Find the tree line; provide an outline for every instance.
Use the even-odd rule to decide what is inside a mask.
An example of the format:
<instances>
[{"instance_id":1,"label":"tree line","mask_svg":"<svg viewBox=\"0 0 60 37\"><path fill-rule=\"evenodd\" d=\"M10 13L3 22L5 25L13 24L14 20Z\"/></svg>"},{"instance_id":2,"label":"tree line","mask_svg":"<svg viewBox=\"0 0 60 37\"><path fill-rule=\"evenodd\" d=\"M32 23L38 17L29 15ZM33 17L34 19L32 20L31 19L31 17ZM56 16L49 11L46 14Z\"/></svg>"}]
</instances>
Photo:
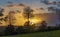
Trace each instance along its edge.
<instances>
[{"instance_id":1,"label":"tree line","mask_svg":"<svg viewBox=\"0 0 60 37\"><path fill-rule=\"evenodd\" d=\"M18 26L16 29L15 26L10 24L7 26L6 27L3 34L0 34L1 35L9 35L22 34L30 33L37 32L42 32L55 30L60 30L60 24L53 27L51 26L47 26L47 25L46 21L42 21L39 25L41 26L37 27L37 30L35 25L28 25L28 21L23 25L25 26Z\"/></svg>"}]
</instances>

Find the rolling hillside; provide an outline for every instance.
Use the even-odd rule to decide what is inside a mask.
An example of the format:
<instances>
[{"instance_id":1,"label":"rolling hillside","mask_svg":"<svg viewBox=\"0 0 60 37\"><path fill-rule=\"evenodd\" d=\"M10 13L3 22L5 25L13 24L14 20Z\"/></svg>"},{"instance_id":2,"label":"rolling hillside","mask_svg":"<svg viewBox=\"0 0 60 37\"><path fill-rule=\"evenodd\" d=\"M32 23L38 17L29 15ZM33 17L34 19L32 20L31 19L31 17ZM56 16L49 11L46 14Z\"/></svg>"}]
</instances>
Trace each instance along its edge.
<instances>
[{"instance_id":1,"label":"rolling hillside","mask_svg":"<svg viewBox=\"0 0 60 37\"><path fill-rule=\"evenodd\" d=\"M60 37L60 30L56 31L52 31L48 32L40 32L36 33L24 34L17 35L7 36L1 36L4 37Z\"/></svg>"}]
</instances>

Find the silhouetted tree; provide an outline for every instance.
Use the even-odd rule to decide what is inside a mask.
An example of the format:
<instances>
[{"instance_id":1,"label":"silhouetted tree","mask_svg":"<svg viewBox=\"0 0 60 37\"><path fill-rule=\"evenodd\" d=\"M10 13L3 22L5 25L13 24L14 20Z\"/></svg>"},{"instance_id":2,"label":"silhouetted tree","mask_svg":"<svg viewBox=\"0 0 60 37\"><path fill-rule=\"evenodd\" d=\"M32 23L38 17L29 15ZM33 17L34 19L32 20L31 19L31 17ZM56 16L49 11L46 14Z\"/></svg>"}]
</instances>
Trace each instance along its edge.
<instances>
[{"instance_id":1,"label":"silhouetted tree","mask_svg":"<svg viewBox=\"0 0 60 37\"><path fill-rule=\"evenodd\" d=\"M58 24L56 24L55 29L56 30L58 30Z\"/></svg>"},{"instance_id":2,"label":"silhouetted tree","mask_svg":"<svg viewBox=\"0 0 60 37\"><path fill-rule=\"evenodd\" d=\"M30 32L31 25L28 23L31 21L27 21L26 23L25 21L24 28L26 33Z\"/></svg>"},{"instance_id":3,"label":"silhouetted tree","mask_svg":"<svg viewBox=\"0 0 60 37\"><path fill-rule=\"evenodd\" d=\"M29 22L29 18L33 17L33 12L32 14L33 10L29 7L26 7L24 10L23 14L25 18L27 18Z\"/></svg>"},{"instance_id":4,"label":"silhouetted tree","mask_svg":"<svg viewBox=\"0 0 60 37\"><path fill-rule=\"evenodd\" d=\"M8 35L13 35L15 31L14 28L14 26L12 25L8 25L5 30L5 34Z\"/></svg>"},{"instance_id":5,"label":"silhouetted tree","mask_svg":"<svg viewBox=\"0 0 60 37\"><path fill-rule=\"evenodd\" d=\"M60 31L60 23L58 26L58 27Z\"/></svg>"},{"instance_id":6,"label":"silhouetted tree","mask_svg":"<svg viewBox=\"0 0 60 37\"><path fill-rule=\"evenodd\" d=\"M32 13L33 11L30 7L26 7L24 10L23 14L24 16L27 20L27 22L25 22L24 27L25 25L26 32L30 32L30 23L29 19L33 17L33 13Z\"/></svg>"},{"instance_id":7,"label":"silhouetted tree","mask_svg":"<svg viewBox=\"0 0 60 37\"><path fill-rule=\"evenodd\" d=\"M18 34L22 34L25 33L24 26L19 26L16 30L16 31Z\"/></svg>"},{"instance_id":8,"label":"silhouetted tree","mask_svg":"<svg viewBox=\"0 0 60 37\"><path fill-rule=\"evenodd\" d=\"M45 31L47 28L47 22L46 21L42 21L40 24L39 31Z\"/></svg>"},{"instance_id":9,"label":"silhouetted tree","mask_svg":"<svg viewBox=\"0 0 60 37\"><path fill-rule=\"evenodd\" d=\"M8 19L10 20L8 20L10 25L14 24L15 22L14 21L16 20L14 16L15 12L14 11L10 11L8 15Z\"/></svg>"},{"instance_id":10,"label":"silhouetted tree","mask_svg":"<svg viewBox=\"0 0 60 37\"><path fill-rule=\"evenodd\" d=\"M15 13L14 11L10 11L8 16L7 15L4 19L8 20L7 19L8 17L9 20L9 25L6 27L5 32L6 35L13 35L15 33L15 29L13 25L13 20L16 18L13 17Z\"/></svg>"},{"instance_id":11,"label":"silhouetted tree","mask_svg":"<svg viewBox=\"0 0 60 37\"><path fill-rule=\"evenodd\" d=\"M52 29L51 26L48 26L47 29L49 31L53 30Z\"/></svg>"},{"instance_id":12,"label":"silhouetted tree","mask_svg":"<svg viewBox=\"0 0 60 37\"><path fill-rule=\"evenodd\" d=\"M35 24L32 24L31 27L30 32L35 32L36 31Z\"/></svg>"}]
</instances>

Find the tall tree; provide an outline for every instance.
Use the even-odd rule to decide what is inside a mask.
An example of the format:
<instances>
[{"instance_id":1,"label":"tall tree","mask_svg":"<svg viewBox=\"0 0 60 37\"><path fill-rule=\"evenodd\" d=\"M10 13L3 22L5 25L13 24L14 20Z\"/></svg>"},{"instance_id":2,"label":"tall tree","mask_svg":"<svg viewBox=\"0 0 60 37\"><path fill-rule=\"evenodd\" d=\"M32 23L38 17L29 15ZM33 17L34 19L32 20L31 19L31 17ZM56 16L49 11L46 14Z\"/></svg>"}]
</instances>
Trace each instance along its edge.
<instances>
[{"instance_id":1,"label":"tall tree","mask_svg":"<svg viewBox=\"0 0 60 37\"><path fill-rule=\"evenodd\" d=\"M13 23L14 14L15 12L14 11L10 11L8 16L4 18L7 20L8 17L9 21L9 25L6 27L5 32L6 35L13 35L15 31L14 28L15 30Z\"/></svg>"},{"instance_id":2,"label":"tall tree","mask_svg":"<svg viewBox=\"0 0 60 37\"><path fill-rule=\"evenodd\" d=\"M8 18L9 20L9 24L12 25L15 19L14 14L16 13L14 11L10 11L8 17L10 18Z\"/></svg>"},{"instance_id":3,"label":"tall tree","mask_svg":"<svg viewBox=\"0 0 60 37\"><path fill-rule=\"evenodd\" d=\"M23 15L24 13L24 17L28 19L28 25L29 23L29 18L33 17L33 12L32 14L33 10L29 7L26 7L24 10Z\"/></svg>"},{"instance_id":4,"label":"tall tree","mask_svg":"<svg viewBox=\"0 0 60 37\"><path fill-rule=\"evenodd\" d=\"M30 23L29 19L33 17L33 10L29 7L25 7L27 8L24 8L23 16L24 14L24 16L27 20L24 24L26 31L26 32L30 32Z\"/></svg>"}]
</instances>

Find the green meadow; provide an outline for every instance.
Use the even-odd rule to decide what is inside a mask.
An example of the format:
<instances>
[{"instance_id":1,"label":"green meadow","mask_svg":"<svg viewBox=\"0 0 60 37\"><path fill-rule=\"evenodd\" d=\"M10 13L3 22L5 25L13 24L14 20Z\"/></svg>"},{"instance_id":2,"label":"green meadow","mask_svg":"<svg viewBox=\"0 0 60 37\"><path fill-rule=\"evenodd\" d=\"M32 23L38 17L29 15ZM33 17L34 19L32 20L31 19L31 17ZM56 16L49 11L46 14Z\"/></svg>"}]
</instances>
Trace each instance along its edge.
<instances>
[{"instance_id":1,"label":"green meadow","mask_svg":"<svg viewBox=\"0 0 60 37\"><path fill-rule=\"evenodd\" d=\"M40 32L27 34L23 34L17 35L5 36L0 36L3 37L60 37L60 30L57 30L55 31L44 32Z\"/></svg>"}]
</instances>

